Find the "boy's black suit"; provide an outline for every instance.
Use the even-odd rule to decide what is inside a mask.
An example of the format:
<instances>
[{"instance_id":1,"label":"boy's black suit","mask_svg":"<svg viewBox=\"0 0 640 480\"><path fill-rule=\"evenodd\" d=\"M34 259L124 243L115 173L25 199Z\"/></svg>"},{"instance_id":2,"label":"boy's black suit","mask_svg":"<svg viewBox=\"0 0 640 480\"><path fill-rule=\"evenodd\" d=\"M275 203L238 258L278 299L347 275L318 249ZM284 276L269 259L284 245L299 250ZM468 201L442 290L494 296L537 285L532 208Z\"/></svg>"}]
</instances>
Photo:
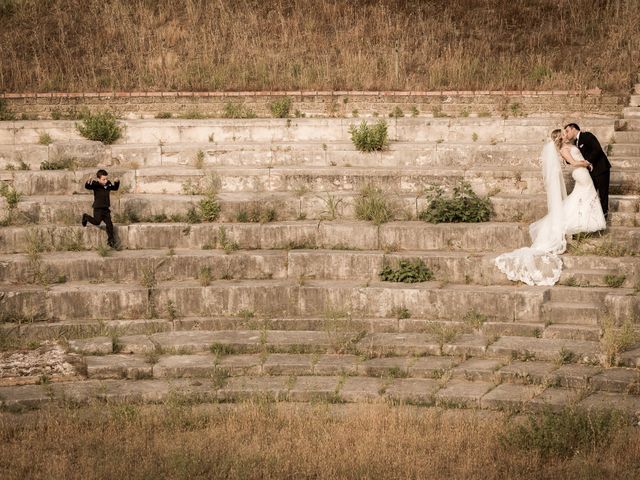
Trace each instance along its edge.
<instances>
[{"instance_id":1,"label":"boy's black suit","mask_svg":"<svg viewBox=\"0 0 640 480\"><path fill-rule=\"evenodd\" d=\"M105 186L96 181L90 181L85 183L85 188L94 192L93 213L93 217L87 214L83 214L82 221L83 227L88 222L97 226L104 221L108 237L108 245L115 248L115 240L113 224L111 219L110 210L110 191L117 191L119 188L119 181L112 183L108 180Z\"/></svg>"},{"instance_id":2,"label":"boy's black suit","mask_svg":"<svg viewBox=\"0 0 640 480\"><path fill-rule=\"evenodd\" d=\"M581 130L576 140L577 146L584 158L592 164L593 168L590 173L594 186L598 192L604 215L608 215L608 195L610 179L610 173L611 165L598 140L592 133Z\"/></svg>"}]
</instances>

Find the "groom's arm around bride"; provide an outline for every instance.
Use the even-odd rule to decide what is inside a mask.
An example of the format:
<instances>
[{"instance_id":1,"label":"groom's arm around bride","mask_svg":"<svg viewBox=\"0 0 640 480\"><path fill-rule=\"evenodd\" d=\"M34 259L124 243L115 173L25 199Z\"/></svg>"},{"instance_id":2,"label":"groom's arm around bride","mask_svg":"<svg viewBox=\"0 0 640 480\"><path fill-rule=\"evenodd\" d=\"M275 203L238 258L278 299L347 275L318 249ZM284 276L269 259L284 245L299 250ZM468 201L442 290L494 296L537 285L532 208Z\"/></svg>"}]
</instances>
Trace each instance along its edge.
<instances>
[{"instance_id":1,"label":"groom's arm around bride","mask_svg":"<svg viewBox=\"0 0 640 480\"><path fill-rule=\"evenodd\" d=\"M570 123L565 126L565 134L567 138L576 142L576 145L585 159L594 167L589 171L595 188L598 192L604 215L607 216L608 212L608 195L610 179L610 171L611 165L597 138L591 132L581 131L579 126L574 123Z\"/></svg>"}]
</instances>

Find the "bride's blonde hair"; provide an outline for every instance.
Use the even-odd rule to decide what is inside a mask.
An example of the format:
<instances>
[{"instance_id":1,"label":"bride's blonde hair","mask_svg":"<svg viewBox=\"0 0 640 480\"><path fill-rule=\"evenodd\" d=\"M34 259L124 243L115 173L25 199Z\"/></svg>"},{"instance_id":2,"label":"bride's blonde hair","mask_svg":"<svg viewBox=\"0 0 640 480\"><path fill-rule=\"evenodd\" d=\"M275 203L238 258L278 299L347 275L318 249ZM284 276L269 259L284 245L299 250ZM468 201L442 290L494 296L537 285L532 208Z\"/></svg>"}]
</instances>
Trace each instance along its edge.
<instances>
[{"instance_id":1,"label":"bride's blonde hair","mask_svg":"<svg viewBox=\"0 0 640 480\"><path fill-rule=\"evenodd\" d=\"M551 132L550 136L555 145L558 149L561 149L563 142L562 134L562 130L560 129L555 129Z\"/></svg>"}]
</instances>

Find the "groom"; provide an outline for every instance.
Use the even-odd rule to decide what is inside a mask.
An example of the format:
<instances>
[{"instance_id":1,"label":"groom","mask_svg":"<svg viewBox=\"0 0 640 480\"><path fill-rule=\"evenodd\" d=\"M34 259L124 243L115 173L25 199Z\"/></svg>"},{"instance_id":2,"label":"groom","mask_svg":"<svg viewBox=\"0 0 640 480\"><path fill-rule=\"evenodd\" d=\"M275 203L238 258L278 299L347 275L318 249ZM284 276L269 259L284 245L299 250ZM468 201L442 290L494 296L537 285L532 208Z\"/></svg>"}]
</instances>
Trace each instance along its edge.
<instances>
[{"instance_id":1,"label":"groom","mask_svg":"<svg viewBox=\"0 0 640 480\"><path fill-rule=\"evenodd\" d=\"M608 218L608 197L610 178L610 170L611 166L608 159L596 137L590 132L581 132L580 127L574 123L569 123L564 128L566 138L576 144L582 155L593 166L590 170L590 174L595 188L598 192L602 208L605 218Z\"/></svg>"}]
</instances>

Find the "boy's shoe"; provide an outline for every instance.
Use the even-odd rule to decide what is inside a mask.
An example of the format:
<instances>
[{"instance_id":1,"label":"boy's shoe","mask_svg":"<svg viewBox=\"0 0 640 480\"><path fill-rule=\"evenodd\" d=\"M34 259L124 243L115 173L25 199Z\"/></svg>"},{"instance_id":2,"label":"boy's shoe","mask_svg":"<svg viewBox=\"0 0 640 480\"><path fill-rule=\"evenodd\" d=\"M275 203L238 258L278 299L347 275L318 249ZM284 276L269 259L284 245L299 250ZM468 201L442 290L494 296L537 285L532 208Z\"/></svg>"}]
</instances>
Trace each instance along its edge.
<instances>
[{"instance_id":1,"label":"boy's shoe","mask_svg":"<svg viewBox=\"0 0 640 480\"><path fill-rule=\"evenodd\" d=\"M86 214L84 214L83 213L81 222L83 227L86 227L87 223L87 221Z\"/></svg>"}]
</instances>

